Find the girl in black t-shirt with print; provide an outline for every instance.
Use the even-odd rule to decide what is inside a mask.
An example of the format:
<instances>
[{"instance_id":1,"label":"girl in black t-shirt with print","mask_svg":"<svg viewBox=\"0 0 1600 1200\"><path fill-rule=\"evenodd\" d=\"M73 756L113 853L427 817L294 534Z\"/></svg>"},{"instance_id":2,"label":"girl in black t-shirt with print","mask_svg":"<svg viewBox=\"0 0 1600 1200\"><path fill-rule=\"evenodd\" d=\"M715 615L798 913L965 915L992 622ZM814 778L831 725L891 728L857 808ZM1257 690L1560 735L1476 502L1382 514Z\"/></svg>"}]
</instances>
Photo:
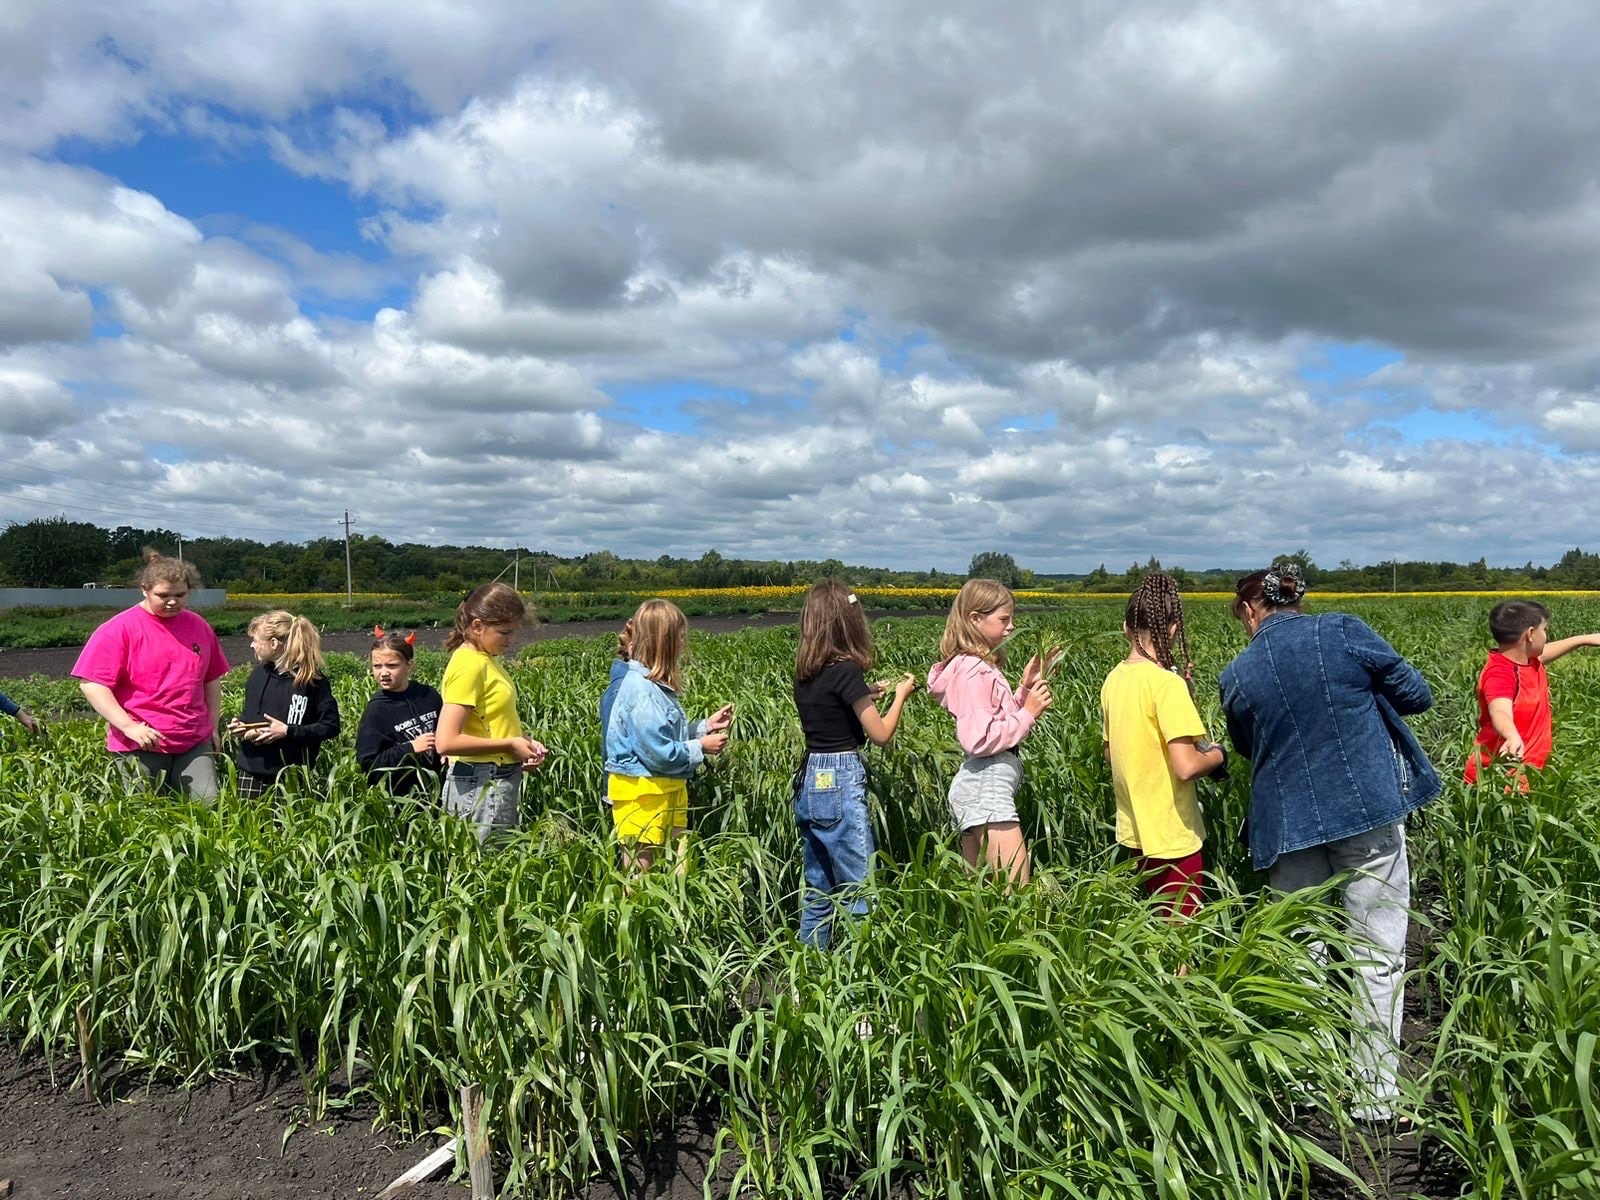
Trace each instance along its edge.
<instances>
[{"instance_id":1,"label":"girl in black t-shirt with print","mask_svg":"<svg viewBox=\"0 0 1600 1200\"><path fill-rule=\"evenodd\" d=\"M874 660L868 623L855 596L839 580L825 580L809 589L801 616L794 693L806 745L805 760L795 779L795 816L802 841L805 881L799 932L800 941L825 949L831 944L833 918L841 908L859 916L868 910L862 891L875 847L866 802L866 767L858 751L867 739L880 746L891 740L917 677L908 673L893 685L893 700L881 715L874 702L886 688L866 684L865 673Z\"/></svg>"}]
</instances>

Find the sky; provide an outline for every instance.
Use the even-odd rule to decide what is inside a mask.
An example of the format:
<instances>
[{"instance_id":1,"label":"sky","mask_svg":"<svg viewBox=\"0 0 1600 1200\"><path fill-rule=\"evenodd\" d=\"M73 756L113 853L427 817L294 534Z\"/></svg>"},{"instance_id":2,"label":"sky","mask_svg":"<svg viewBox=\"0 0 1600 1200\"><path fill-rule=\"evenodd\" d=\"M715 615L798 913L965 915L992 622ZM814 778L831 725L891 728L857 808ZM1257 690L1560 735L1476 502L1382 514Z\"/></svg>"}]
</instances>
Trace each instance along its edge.
<instances>
[{"instance_id":1,"label":"sky","mask_svg":"<svg viewBox=\"0 0 1600 1200\"><path fill-rule=\"evenodd\" d=\"M1080 3L590 2L12 0L0 10L0 522L47 516L291 542L354 531L395 540L618 554L810 559L956 570L987 549L1047 573L1140 563L1248 567L1303 548L1321 563L1432 559L1547 562L1590 543L1600 461L1600 12L1594 3L1089 0Z\"/></svg>"}]
</instances>

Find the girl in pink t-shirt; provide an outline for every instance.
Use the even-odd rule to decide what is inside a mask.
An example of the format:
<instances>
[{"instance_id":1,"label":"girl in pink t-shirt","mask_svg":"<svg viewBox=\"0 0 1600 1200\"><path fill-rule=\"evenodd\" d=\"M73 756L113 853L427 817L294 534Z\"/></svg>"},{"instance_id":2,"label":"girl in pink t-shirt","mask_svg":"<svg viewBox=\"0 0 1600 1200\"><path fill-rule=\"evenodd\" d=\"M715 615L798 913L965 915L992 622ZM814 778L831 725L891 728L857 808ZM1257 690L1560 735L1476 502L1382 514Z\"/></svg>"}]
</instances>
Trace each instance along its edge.
<instances>
[{"instance_id":1,"label":"girl in pink t-shirt","mask_svg":"<svg viewBox=\"0 0 1600 1200\"><path fill-rule=\"evenodd\" d=\"M199 578L192 565L147 550L146 563L137 580L144 597L138 605L108 620L91 635L72 671L92 709L108 722L107 749L138 765L152 781L209 802L218 792L212 752L221 705L221 679L230 669L211 625L184 607Z\"/></svg>"}]
</instances>

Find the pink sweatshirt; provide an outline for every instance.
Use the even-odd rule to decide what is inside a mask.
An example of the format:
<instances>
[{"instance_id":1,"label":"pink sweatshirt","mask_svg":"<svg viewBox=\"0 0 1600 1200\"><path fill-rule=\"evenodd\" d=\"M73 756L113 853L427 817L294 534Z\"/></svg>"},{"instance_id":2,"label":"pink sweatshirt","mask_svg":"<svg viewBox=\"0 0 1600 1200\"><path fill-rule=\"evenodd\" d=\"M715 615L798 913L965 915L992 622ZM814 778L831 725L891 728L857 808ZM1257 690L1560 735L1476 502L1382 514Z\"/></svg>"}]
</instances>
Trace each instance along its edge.
<instances>
[{"instance_id":1,"label":"pink sweatshirt","mask_svg":"<svg viewBox=\"0 0 1600 1200\"><path fill-rule=\"evenodd\" d=\"M958 741L969 755L985 757L1015 748L1032 728L1036 717L1024 709L1000 669L972 655L958 655L947 663L936 664L929 669L927 689L955 717Z\"/></svg>"}]
</instances>

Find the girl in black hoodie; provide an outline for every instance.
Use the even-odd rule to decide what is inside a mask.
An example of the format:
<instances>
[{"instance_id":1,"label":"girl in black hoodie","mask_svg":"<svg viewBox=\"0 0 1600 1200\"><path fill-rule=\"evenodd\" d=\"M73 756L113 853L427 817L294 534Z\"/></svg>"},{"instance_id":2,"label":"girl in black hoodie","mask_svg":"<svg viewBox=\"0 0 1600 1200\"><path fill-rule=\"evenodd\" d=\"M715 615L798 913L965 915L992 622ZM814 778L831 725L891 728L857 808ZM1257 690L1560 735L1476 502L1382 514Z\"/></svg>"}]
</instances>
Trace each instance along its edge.
<instances>
[{"instance_id":1,"label":"girl in black hoodie","mask_svg":"<svg viewBox=\"0 0 1600 1200\"><path fill-rule=\"evenodd\" d=\"M412 681L415 633L403 635L376 627L368 661L379 690L370 700L361 719L356 739L356 754L371 784L386 783L395 795L418 792L425 785L421 771L440 772L442 763L436 751L436 726L442 703L440 694L430 686Z\"/></svg>"},{"instance_id":2,"label":"girl in black hoodie","mask_svg":"<svg viewBox=\"0 0 1600 1200\"><path fill-rule=\"evenodd\" d=\"M337 705L327 678L317 629L306 619L278 609L253 618L248 629L258 664L246 682L244 707L240 717L231 721L229 729L239 740L237 758L239 795L245 799L259 796L276 783L285 767L312 764L322 743L338 735L341 727Z\"/></svg>"}]
</instances>

